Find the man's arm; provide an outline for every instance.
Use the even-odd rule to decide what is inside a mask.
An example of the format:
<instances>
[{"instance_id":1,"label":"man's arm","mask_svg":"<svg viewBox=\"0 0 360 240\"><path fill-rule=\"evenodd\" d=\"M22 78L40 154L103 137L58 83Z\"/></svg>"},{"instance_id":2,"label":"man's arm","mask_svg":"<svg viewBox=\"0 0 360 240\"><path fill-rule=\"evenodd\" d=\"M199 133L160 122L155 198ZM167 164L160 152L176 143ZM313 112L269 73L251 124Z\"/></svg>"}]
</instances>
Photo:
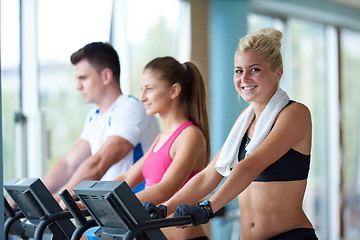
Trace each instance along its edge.
<instances>
[{"instance_id":1,"label":"man's arm","mask_svg":"<svg viewBox=\"0 0 360 240\"><path fill-rule=\"evenodd\" d=\"M91 156L91 152L89 143L85 139L80 139L75 142L75 144L67 154L54 164L45 176L43 180L44 183L51 193L54 194L58 192L69 180L73 174L77 169L80 165L86 159Z\"/></svg>"},{"instance_id":2,"label":"man's arm","mask_svg":"<svg viewBox=\"0 0 360 240\"><path fill-rule=\"evenodd\" d=\"M89 157L79 166L71 177L69 181L64 185L62 189L67 189L74 196L72 189L84 180L100 180L101 178L112 165L116 163L121 159L125 157L134 147L131 143L124 139L118 136L109 136L106 140L98 152L93 155Z\"/></svg>"}]
</instances>

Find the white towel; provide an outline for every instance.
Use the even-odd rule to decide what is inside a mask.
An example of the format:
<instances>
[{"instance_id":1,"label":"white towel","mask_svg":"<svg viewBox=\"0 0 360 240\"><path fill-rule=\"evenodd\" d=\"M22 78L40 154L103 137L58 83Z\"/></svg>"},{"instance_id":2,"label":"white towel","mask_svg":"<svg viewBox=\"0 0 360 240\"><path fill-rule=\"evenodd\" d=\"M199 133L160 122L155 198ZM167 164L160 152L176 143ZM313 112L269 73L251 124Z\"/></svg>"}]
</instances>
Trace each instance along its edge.
<instances>
[{"instance_id":1,"label":"white towel","mask_svg":"<svg viewBox=\"0 0 360 240\"><path fill-rule=\"evenodd\" d=\"M240 145L243 138L254 117L253 105L250 105L238 119L235 123L230 132L223 146L223 148L215 165L215 169L222 175L226 177L230 174L231 169L238 163L238 154ZM255 127L253 136L250 142L246 147L247 155L251 154L261 143L269 133L279 112L289 103L289 98L286 92L279 87L275 93L270 100L264 110L259 117Z\"/></svg>"}]
</instances>

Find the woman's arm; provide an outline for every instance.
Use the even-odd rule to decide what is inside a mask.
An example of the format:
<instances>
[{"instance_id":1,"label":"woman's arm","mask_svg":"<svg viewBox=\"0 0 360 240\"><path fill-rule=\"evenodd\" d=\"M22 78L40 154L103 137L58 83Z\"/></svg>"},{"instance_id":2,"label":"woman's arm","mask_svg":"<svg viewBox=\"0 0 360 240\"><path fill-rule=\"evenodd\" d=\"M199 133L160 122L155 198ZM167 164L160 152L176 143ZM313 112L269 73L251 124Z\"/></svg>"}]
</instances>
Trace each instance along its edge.
<instances>
[{"instance_id":1,"label":"woman's arm","mask_svg":"<svg viewBox=\"0 0 360 240\"><path fill-rule=\"evenodd\" d=\"M281 112L278 117L271 132L252 154L248 156L237 164L232 171L229 176L216 193L209 199L214 212L218 210L237 196L267 167L277 160L292 148L300 150L305 154L310 154L311 138L311 118L309 110L304 105L297 103L293 103Z\"/></svg>"},{"instance_id":2,"label":"woman's arm","mask_svg":"<svg viewBox=\"0 0 360 240\"><path fill-rule=\"evenodd\" d=\"M170 155L172 158L172 162L159 183L155 184L136 194L140 201L145 202L151 202L155 204L160 204L167 200L177 192L194 169L196 163L201 162L201 170L206 161L206 144L202 133L196 126L191 126L182 131L180 135L176 139L170 149Z\"/></svg>"},{"instance_id":3,"label":"woman's arm","mask_svg":"<svg viewBox=\"0 0 360 240\"><path fill-rule=\"evenodd\" d=\"M192 205L205 197L215 189L219 184L224 177L216 171L214 167L217 159L221 150L220 150L213 160L210 163L207 167L191 179L188 183L164 204L167 206L167 213L170 214L174 212L177 206L181 203Z\"/></svg>"}]
</instances>

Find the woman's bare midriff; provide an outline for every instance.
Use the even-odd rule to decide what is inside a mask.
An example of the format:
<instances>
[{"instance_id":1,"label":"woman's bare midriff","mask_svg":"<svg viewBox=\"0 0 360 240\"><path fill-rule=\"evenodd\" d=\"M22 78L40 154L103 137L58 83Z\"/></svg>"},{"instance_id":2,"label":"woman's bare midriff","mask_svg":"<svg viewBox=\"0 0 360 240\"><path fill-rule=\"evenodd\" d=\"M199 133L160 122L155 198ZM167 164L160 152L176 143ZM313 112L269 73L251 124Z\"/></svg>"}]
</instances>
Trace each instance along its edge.
<instances>
[{"instance_id":1,"label":"woman's bare midriff","mask_svg":"<svg viewBox=\"0 0 360 240\"><path fill-rule=\"evenodd\" d=\"M184 228L170 227L161 229L162 231L165 235L168 240L182 240L194 238L199 237L207 236L204 230L202 225L200 226L196 226Z\"/></svg>"},{"instance_id":2,"label":"woman's bare midriff","mask_svg":"<svg viewBox=\"0 0 360 240\"><path fill-rule=\"evenodd\" d=\"M299 181L279 182L252 182L247 189L242 192L238 198L240 209L240 218L241 240L263 240L295 228L312 228L311 224L304 213L302 207L302 202L304 193L306 186L306 180Z\"/></svg>"}]
</instances>

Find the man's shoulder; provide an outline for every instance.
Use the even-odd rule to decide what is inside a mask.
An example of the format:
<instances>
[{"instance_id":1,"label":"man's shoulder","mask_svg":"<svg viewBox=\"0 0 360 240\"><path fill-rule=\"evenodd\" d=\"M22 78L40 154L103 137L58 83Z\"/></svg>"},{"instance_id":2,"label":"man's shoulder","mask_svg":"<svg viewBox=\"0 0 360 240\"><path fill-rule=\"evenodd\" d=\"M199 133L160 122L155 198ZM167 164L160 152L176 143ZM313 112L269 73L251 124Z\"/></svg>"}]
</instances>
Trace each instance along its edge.
<instances>
[{"instance_id":1,"label":"man's shoulder","mask_svg":"<svg viewBox=\"0 0 360 240\"><path fill-rule=\"evenodd\" d=\"M86 121L90 121L100 113L100 110L98 108L94 108L92 109L87 113L86 117Z\"/></svg>"},{"instance_id":2,"label":"man's shoulder","mask_svg":"<svg viewBox=\"0 0 360 240\"><path fill-rule=\"evenodd\" d=\"M117 100L118 103L127 102L137 104L142 104L140 100L137 98L131 95L128 95L122 94Z\"/></svg>"},{"instance_id":3,"label":"man's shoulder","mask_svg":"<svg viewBox=\"0 0 360 240\"><path fill-rule=\"evenodd\" d=\"M121 95L114 106L114 111L129 111L131 112L136 111L145 112L145 110L142 102L137 99L137 98L130 95Z\"/></svg>"}]
</instances>

